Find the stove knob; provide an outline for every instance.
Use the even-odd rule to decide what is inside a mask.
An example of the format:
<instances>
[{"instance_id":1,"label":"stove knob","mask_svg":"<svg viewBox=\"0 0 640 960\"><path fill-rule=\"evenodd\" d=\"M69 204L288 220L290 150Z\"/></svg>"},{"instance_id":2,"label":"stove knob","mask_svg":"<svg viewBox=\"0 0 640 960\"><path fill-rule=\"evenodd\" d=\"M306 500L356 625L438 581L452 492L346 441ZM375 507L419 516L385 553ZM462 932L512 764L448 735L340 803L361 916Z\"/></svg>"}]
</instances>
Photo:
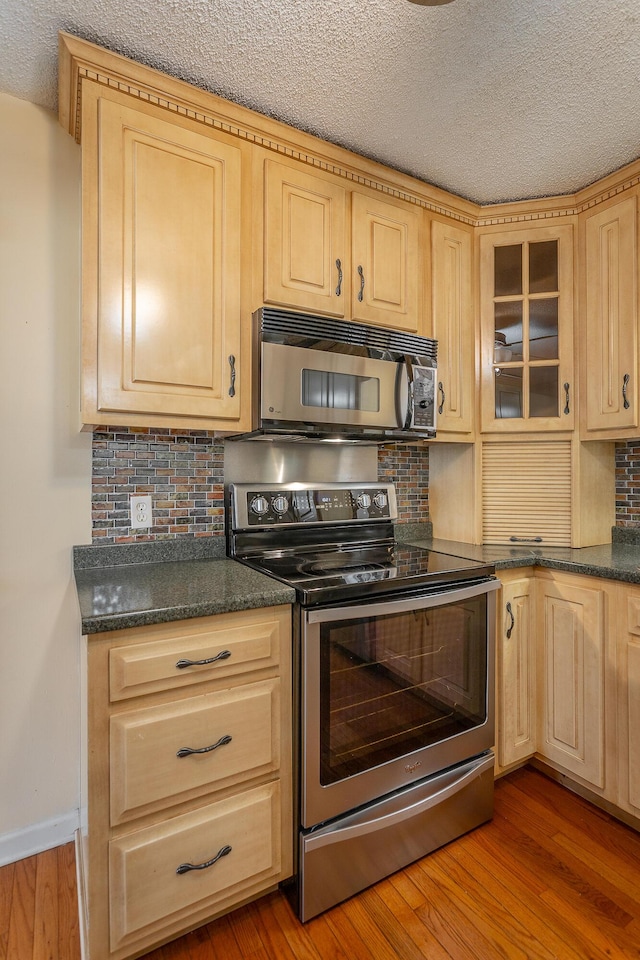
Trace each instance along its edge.
<instances>
[{"instance_id":1,"label":"stove knob","mask_svg":"<svg viewBox=\"0 0 640 960\"><path fill-rule=\"evenodd\" d=\"M383 492L378 492L374 497L374 504L381 510L385 508L387 504L388 500L387 495Z\"/></svg>"},{"instance_id":2,"label":"stove knob","mask_svg":"<svg viewBox=\"0 0 640 960\"><path fill-rule=\"evenodd\" d=\"M368 509L371 505L371 496L367 493L361 493L357 498L357 507L364 509Z\"/></svg>"},{"instance_id":3,"label":"stove knob","mask_svg":"<svg viewBox=\"0 0 640 960\"><path fill-rule=\"evenodd\" d=\"M272 501L272 506L274 510L277 514L281 516L285 514L289 507L289 503L287 498L283 495L279 495L274 497Z\"/></svg>"},{"instance_id":4,"label":"stove knob","mask_svg":"<svg viewBox=\"0 0 640 960\"><path fill-rule=\"evenodd\" d=\"M250 508L252 513L258 516L263 516L269 511L269 505L267 499L261 495L257 495L251 502Z\"/></svg>"}]
</instances>

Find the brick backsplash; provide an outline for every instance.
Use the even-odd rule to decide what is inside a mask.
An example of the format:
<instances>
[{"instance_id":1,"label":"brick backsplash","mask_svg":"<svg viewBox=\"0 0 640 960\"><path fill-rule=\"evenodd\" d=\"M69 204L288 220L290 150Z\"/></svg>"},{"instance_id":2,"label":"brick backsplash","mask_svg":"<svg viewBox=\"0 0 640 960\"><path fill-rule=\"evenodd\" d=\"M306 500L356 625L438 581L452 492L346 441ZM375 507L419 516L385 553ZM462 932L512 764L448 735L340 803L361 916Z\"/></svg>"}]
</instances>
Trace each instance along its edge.
<instances>
[{"instance_id":1,"label":"brick backsplash","mask_svg":"<svg viewBox=\"0 0 640 960\"><path fill-rule=\"evenodd\" d=\"M92 540L104 544L165 539L181 536L215 536L224 534L223 469L223 443L204 431L185 432L157 429L105 427L95 430L93 440L92 500ZM130 528L130 508L129 499L131 494L151 494L154 527L140 530Z\"/></svg>"},{"instance_id":2,"label":"brick backsplash","mask_svg":"<svg viewBox=\"0 0 640 960\"><path fill-rule=\"evenodd\" d=\"M625 442L616 443L615 485L616 489L616 527L640 527L640 439L636 439Z\"/></svg>"},{"instance_id":3,"label":"brick backsplash","mask_svg":"<svg viewBox=\"0 0 640 960\"><path fill-rule=\"evenodd\" d=\"M207 432L136 428L100 427L95 430L93 437L92 504L92 541L106 544L167 539L183 536L220 536L224 534L223 465L224 445ZM398 444L390 444L378 449L378 479L395 482L400 522L422 522L428 520L428 448ZM132 494L149 494L152 498L154 526L150 529L135 530L131 528L129 499Z\"/></svg>"}]
</instances>

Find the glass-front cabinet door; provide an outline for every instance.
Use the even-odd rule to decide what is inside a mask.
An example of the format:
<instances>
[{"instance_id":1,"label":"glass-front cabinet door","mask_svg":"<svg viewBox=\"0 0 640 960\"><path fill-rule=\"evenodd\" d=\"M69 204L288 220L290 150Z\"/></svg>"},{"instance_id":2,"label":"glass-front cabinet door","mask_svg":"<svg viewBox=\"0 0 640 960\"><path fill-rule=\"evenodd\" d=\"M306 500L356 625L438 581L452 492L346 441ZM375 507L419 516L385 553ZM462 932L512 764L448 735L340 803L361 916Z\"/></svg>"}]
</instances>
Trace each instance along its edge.
<instances>
[{"instance_id":1,"label":"glass-front cabinet door","mask_svg":"<svg viewBox=\"0 0 640 960\"><path fill-rule=\"evenodd\" d=\"M482 360L482 430L489 432L568 430L573 428L574 413L572 343L573 305L572 225L483 235L480 239L481 273Z\"/></svg>"}]
</instances>

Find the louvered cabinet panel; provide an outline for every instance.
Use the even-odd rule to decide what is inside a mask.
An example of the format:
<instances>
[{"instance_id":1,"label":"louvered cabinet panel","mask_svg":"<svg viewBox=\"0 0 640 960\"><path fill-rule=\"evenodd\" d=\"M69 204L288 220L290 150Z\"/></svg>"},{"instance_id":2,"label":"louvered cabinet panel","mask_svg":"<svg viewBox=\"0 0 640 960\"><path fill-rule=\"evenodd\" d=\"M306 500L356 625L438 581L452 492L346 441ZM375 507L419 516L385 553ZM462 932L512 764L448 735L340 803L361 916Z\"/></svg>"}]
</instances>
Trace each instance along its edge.
<instances>
[{"instance_id":1,"label":"louvered cabinet panel","mask_svg":"<svg viewBox=\"0 0 640 960\"><path fill-rule=\"evenodd\" d=\"M482 462L483 542L490 544L517 542L557 546L570 546L572 537L571 497L572 493L572 454L570 441L535 442L506 442L484 443Z\"/></svg>"}]
</instances>

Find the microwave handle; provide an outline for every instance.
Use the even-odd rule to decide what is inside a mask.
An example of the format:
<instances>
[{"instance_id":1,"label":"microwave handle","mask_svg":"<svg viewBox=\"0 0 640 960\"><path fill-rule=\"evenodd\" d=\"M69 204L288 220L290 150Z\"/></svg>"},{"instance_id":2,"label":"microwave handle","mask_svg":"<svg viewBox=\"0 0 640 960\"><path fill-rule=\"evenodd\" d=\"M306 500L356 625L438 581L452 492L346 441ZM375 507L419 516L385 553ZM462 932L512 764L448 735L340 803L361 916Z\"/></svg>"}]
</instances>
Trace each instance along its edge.
<instances>
[{"instance_id":1,"label":"microwave handle","mask_svg":"<svg viewBox=\"0 0 640 960\"><path fill-rule=\"evenodd\" d=\"M399 427L404 430L410 429L413 423L414 415L414 382L413 365L410 357L405 356L404 361L398 363L397 367L396 384L396 414ZM406 407L402 410L404 387L406 388Z\"/></svg>"}]
</instances>

